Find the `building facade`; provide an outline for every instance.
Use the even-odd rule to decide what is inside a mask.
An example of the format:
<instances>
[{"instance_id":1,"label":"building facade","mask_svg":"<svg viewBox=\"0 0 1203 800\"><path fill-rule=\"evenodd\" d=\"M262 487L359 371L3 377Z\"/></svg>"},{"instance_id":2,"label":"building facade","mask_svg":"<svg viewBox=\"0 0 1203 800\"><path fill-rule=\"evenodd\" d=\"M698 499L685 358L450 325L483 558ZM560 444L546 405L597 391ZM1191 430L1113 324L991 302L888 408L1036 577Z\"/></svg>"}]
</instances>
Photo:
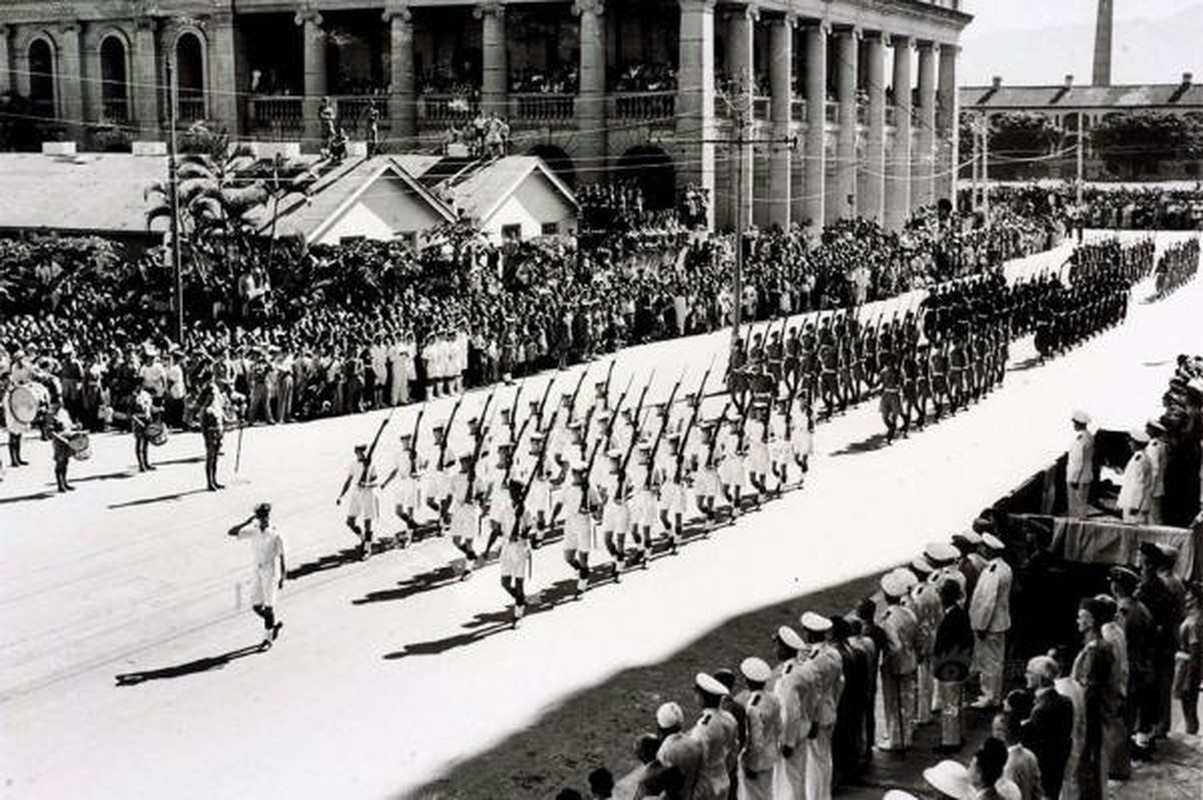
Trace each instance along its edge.
<instances>
[{"instance_id":1,"label":"building facade","mask_svg":"<svg viewBox=\"0 0 1203 800\"><path fill-rule=\"evenodd\" d=\"M1011 158L995 153L990 154L989 176L1002 180L1052 178L1075 179L1078 171L1077 148L1080 136L1083 145L1082 176L1089 181L1137 177L1144 179L1197 179L1203 175L1203 159L1169 151L1141 160L1145 171L1136 177L1110 163L1092 138L1092 131L1111 116L1139 112L1190 119L1203 130L1203 84L1194 83L1192 73L1183 73L1179 82L1118 85L1078 85L1069 74L1060 85L1007 85L1001 77L995 77L989 86L961 86L959 105L965 118L990 119L1010 114L1033 114L1045 117L1056 133L1042 152L1021 158ZM969 178L973 170L965 162L972 158L973 142L962 144L962 177Z\"/></svg>"},{"instance_id":2,"label":"building facade","mask_svg":"<svg viewBox=\"0 0 1203 800\"><path fill-rule=\"evenodd\" d=\"M969 19L956 0L562 0L558 2L423 0L11 0L0 6L0 91L20 94L32 115L85 146L93 132L119 130L132 139L161 138L172 96L179 125L206 120L248 139L300 141L308 151L320 145L319 107L329 96L348 135L362 135L373 107L389 151L436 150L452 126L466 126L481 112L504 117L511 129L511 152L540 155L568 185L615 180L639 180L651 206L670 206L688 184L709 190L712 221L724 228L741 218L763 226L828 222L858 214L897 228L914 208L951 195L957 147L957 41Z\"/></svg>"}]
</instances>

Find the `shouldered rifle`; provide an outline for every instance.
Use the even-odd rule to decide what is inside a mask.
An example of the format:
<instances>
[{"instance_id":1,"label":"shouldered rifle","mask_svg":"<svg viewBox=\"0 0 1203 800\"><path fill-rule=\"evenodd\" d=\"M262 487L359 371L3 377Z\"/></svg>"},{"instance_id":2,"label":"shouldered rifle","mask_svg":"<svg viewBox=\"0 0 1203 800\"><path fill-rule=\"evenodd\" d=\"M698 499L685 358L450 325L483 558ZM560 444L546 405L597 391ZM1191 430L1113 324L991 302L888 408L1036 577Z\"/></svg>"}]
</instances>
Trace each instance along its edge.
<instances>
[{"instance_id":1,"label":"shouldered rifle","mask_svg":"<svg viewBox=\"0 0 1203 800\"><path fill-rule=\"evenodd\" d=\"M582 501L581 513L591 513L589 495L591 489L590 478L597 454L604 442L600 437L595 443L586 462L585 471L585 484Z\"/></svg>"},{"instance_id":2,"label":"shouldered rifle","mask_svg":"<svg viewBox=\"0 0 1203 800\"><path fill-rule=\"evenodd\" d=\"M654 379L655 371L654 369L642 390L634 412L633 417L637 426L641 428L640 417L647 394L651 384Z\"/></svg>"},{"instance_id":3,"label":"shouldered rifle","mask_svg":"<svg viewBox=\"0 0 1203 800\"><path fill-rule=\"evenodd\" d=\"M556 379L553 376L549 381L539 405L538 410L538 417L540 421L543 419L547 403ZM536 425L536 430L540 430L538 422ZM553 413L553 421L555 416Z\"/></svg>"},{"instance_id":4,"label":"shouldered rifle","mask_svg":"<svg viewBox=\"0 0 1203 800\"><path fill-rule=\"evenodd\" d=\"M634 374L629 377L628 383L621 394L608 422L605 430L603 439L608 442L612 434L619 413L633 383Z\"/></svg>"},{"instance_id":5,"label":"shouldered rifle","mask_svg":"<svg viewBox=\"0 0 1203 800\"><path fill-rule=\"evenodd\" d=\"M453 427L455 417L463 401L462 394L454 405L445 427L443 434L443 438L439 448L439 454L436 469L441 471L444 467L445 456L448 442L450 438Z\"/></svg>"},{"instance_id":6,"label":"shouldered rifle","mask_svg":"<svg viewBox=\"0 0 1203 800\"><path fill-rule=\"evenodd\" d=\"M417 467L417 461L418 439L421 424L425 411L424 404L419 410L414 425L409 452L413 470L416 471Z\"/></svg>"},{"instance_id":7,"label":"shouldered rifle","mask_svg":"<svg viewBox=\"0 0 1203 800\"><path fill-rule=\"evenodd\" d=\"M517 424L519 403L525 383L524 381L520 382L514 396L513 404L511 408L511 425L516 426Z\"/></svg>"},{"instance_id":8,"label":"shouldered rifle","mask_svg":"<svg viewBox=\"0 0 1203 800\"><path fill-rule=\"evenodd\" d=\"M732 404L729 400L725 405L719 417L719 429L717 429L708 446L706 455L705 466L709 467L713 465L714 453L721 430L722 425L727 422L727 412Z\"/></svg>"},{"instance_id":9,"label":"shouldered rifle","mask_svg":"<svg viewBox=\"0 0 1203 800\"><path fill-rule=\"evenodd\" d=\"M372 441L367 453L362 471L360 482L365 483L368 479L369 470L371 466L374 453L382 434L392 417L392 410L389 415L382 421Z\"/></svg>"},{"instance_id":10,"label":"shouldered rifle","mask_svg":"<svg viewBox=\"0 0 1203 800\"><path fill-rule=\"evenodd\" d=\"M476 434L469 474L467 494L468 499L472 497L478 470L479 461L488 426L490 405L496 390L487 397L482 409L479 428ZM506 474L508 478L508 467Z\"/></svg>"},{"instance_id":11,"label":"shouldered rifle","mask_svg":"<svg viewBox=\"0 0 1203 800\"><path fill-rule=\"evenodd\" d=\"M651 483L655 458L664 435L665 431L668 427L673 402L679 389L685 373L682 373L682 377L678 379L671 391L668 399L665 404L664 409L663 422L660 426L653 444L649 461L649 467L645 482L644 488L649 488Z\"/></svg>"},{"instance_id":12,"label":"shouldered rifle","mask_svg":"<svg viewBox=\"0 0 1203 800\"><path fill-rule=\"evenodd\" d=\"M539 473L548 448L549 439L544 438L531 473L524 485L514 505L515 519L512 536L518 534L524 513L524 505L530 490ZM559 408L553 411L551 420L553 424L558 414ZM509 491L508 484L502 490Z\"/></svg>"},{"instance_id":13,"label":"shouldered rifle","mask_svg":"<svg viewBox=\"0 0 1203 800\"><path fill-rule=\"evenodd\" d=\"M636 427L632 434L630 443L628 445L620 466L619 475L616 488L616 498L621 499L623 494L624 486L627 480L627 472L629 461L639 439L639 435L642 429L642 425L637 411L635 418ZM644 393L647 391L645 386Z\"/></svg>"},{"instance_id":14,"label":"shouldered rifle","mask_svg":"<svg viewBox=\"0 0 1203 800\"><path fill-rule=\"evenodd\" d=\"M604 386L603 404L608 403L609 393L612 375L616 362L616 358L613 358L608 366Z\"/></svg>"},{"instance_id":15,"label":"shouldered rifle","mask_svg":"<svg viewBox=\"0 0 1203 800\"><path fill-rule=\"evenodd\" d=\"M577 400L584 382L588 374L588 368L585 368L581 373L576 386L573 391L568 409L568 421L571 422Z\"/></svg>"}]
</instances>

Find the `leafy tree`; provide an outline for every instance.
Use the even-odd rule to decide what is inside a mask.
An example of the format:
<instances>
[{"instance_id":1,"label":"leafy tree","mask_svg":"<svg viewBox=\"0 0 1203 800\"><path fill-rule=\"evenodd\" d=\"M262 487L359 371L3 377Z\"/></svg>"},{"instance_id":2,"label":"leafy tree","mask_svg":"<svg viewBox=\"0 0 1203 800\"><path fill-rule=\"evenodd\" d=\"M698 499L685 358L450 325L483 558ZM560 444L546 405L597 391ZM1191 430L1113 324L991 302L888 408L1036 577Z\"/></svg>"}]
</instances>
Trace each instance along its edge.
<instances>
[{"instance_id":1,"label":"leafy tree","mask_svg":"<svg viewBox=\"0 0 1203 800\"><path fill-rule=\"evenodd\" d=\"M1110 169L1127 173L1132 178L1153 170L1154 166L1163 159L1192 157L1191 153L1199 154L1203 141L1200 137L1200 126L1179 116L1162 112L1134 111L1106 115L1091 131L1091 139L1095 150Z\"/></svg>"},{"instance_id":2,"label":"leafy tree","mask_svg":"<svg viewBox=\"0 0 1203 800\"><path fill-rule=\"evenodd\" d=\"M1045 155L1061 136L1048 117L1042 114L1026 112L1010 112L990 116L989 143L991 152L1000 156L1016 158L1032 158Z\"/></svg>"}]
</instances>

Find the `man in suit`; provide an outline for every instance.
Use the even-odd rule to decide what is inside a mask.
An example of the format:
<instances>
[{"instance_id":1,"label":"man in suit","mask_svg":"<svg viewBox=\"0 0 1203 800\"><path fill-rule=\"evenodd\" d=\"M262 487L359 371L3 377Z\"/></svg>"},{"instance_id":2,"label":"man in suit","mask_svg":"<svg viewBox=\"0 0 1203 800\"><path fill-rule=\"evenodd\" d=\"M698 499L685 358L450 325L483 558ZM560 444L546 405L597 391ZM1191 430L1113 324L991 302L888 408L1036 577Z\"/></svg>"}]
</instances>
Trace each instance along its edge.
<instances>
[{"instance_id":1,"label":"man in suit","mask_svg":"<svg viewBox=\"0 0 1203 800\"><path fill-rule=\"evenodd\" d=\"M1047 656L1037 656L1028 662L1025 673L1027 686L1034 696L1033 709L1023 728L1022 739L1026 747L1035 754L1040 769L1041 783L1046 798L1054 799L1060 796L1071 747L1074 722L1074 709L1071 701L1057 692L1054 685L1059 673L1056 661Z\"/></svg>"},{"instance_id":2,"label":"man in suit","mask_svg":"<svg viewBox=\"0 0 1203 800\"><path fill-rule=\"evenodd\" d=\"M974 662L981 677L981 695L972 705L977 708L995 708L1001 704L1006 634L1011 625L1009 606L1012 583L1012 571L1002 557L1005 546L995 535L988 533L982 537L982 552L988 559L980 575L972 596L969 609L970 622L975 634Z\"/></svg>"},{"instance_id":3,"label":"man in suit","mask_svg":"<svg viewBox=\"0 0 1203 800\"><path fill-rule=\"evenodd\" d=\"M1093 481L1094 435L1088 428L1090 417L1086 412L1078 410L1073 413L1072 420L1075 435L1068 452L1066 474L1067 502L1067 516L1074 518L1084 517L1088 511L1088 496Z\"/></svg>"}]
</instances>

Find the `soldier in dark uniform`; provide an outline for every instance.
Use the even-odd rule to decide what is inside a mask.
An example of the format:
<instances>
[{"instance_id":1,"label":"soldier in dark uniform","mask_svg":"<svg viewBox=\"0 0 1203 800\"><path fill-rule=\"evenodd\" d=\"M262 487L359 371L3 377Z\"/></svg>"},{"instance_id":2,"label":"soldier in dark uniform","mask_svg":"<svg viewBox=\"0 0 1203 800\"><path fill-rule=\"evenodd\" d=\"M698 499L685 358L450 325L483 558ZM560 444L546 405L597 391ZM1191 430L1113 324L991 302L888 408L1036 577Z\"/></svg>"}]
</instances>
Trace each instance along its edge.
<instances>
[{"instance_id":1,"label":"soldier in dark uniform","mask_svg":"<svg viewBox=\"0 0 1203 800\"><path fill-rule=\"evenodd\" d=\"M948 357L948 380L951 412L955 413L963 403L967 403L965 389L965 376L968 363L964 343L960 335L956 334Z\"/></svg>"},{"instance_id":2,"label":"soldier in dark uniform","mask_svg":"<svg viewBox=\"0 0 1203 800\"><path fill-rule=\"evenodd\" d=\"M824 406L824 412L827 418L831 417L839 395L837 378L838 360L838 352L829 329L823 329L818 347L817 354L819 373L819 394Z\"/></svg>"},{"instance_id":3,"label":"soldier in dark uniform","mask_svg":"<svg viewBox=\"0 0 1203 800\"><path fill-rule=\"evenodd\" d=\"M798 386L802 345L797 326L790 326L784 345L783 376L793 386Z\"/></svg>"},{"instance_id":4,"label":"soldier in dark uniform","mask_svg":"<svg viewBox=\"0 0 1203 800\"><path fill-rule=\"evenodd\" d=\"M770 339L765 348L765 366L768 374L772 379L772 392L774 397L781 384L783 375L784 359L785 353L780 331L775 331L770 334Z\"/></svg>"},{"instance_id":5,"label":"soldier in dark uniform","mask_svg":"<svg viewBox=\"0 0 1203 800\"><path fill-rule=\"evenodd\" d=\"M893 354L887 354L881 357L882 366L879 380L881 387L880 412L887 429L887 441L892 441L895 435L898 417L903 416L903 409L900 396L901 386L901 377L895 366L895 359ZM904 419L904 428L908 427Z\"/></svg>"},{"instance_id":6,"label":"soldier in dark uniform","mask_svg":"<svg viewBox=\"0 0 1203 800\"><path fill-rule=\"evenodd\" d=\"M208 388L202 400L201 428L205 449L205 472L208 491L215 491L225 487L217 481L217 470L224 432L224 410L219 400L220 390L215 386Z\"/></svg>"},{"instance_id":7,"label":"soldier in dark uniform","mask_svg":"<svg viewBox=\"0 0 1203 800\"><path fill-rule=\"evenodd\" d=\"M951 400L948 376L949 364L946 340L941 339L937 341L930 357L930 365L931 385L935 419L938 421L942 418L946 401L951 407Z\"/></svg>"},{"instance_id":8,"label":"soldier in dark uniform","mask_svg":"<svg viewBox=\"0 0 1203 800\"><path fill-rule=\"evenodd\" d=\"M921 424L924 414L919 402L918 389L918 383L919 371L915 351L909 348L899 363L899 370L901 374L901 392L903 405L902 420L902 428L904 437L909 433L912 413L917 424Z\"/></svg>"}]
</instances>

